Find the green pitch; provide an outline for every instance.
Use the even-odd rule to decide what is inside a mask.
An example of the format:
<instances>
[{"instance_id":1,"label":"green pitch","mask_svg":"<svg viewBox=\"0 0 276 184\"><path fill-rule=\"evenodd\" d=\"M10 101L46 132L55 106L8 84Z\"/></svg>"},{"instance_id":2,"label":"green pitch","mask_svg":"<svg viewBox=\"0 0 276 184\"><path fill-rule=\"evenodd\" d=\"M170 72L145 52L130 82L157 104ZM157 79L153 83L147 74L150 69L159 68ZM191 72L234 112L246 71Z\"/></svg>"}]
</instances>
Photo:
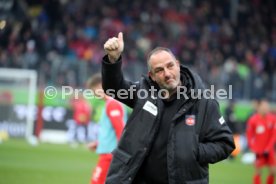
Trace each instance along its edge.
<instances>
[{"instance_id":1,"label":"green pitch","mask_svg":"<svg viewBox=\"0 0 276 184\"><path fill-rule=\"evenodd\" d=\"M0 145L0 184L88 184L90 179L91 169L95 166L97 158L95 154L87 150L83 145L76 148L72 148L68 145L39 144L38 146L31 146L26 142L22 140L8 140Z\"/></svg>"},{"instance_id":2,"label":"green pitch","mask_svg":"<svg viewBox=\"0 0 276 184\"><path fill-rule=\"evenodd\" d=\"M39 144L38 146L31 146L23 140L9 140L0 144L0 184L89 184L90 177L92 168L95 166L97 159L97 155L89 151L83 145L76 148L72 148L68 145ZM231 184L235 183L242 184L250 184L253 171L253 165L244 165L239 162L239 159L234 161L225 161L214 165L210 165L210 184Z\"/></svg>"}]
</instances>

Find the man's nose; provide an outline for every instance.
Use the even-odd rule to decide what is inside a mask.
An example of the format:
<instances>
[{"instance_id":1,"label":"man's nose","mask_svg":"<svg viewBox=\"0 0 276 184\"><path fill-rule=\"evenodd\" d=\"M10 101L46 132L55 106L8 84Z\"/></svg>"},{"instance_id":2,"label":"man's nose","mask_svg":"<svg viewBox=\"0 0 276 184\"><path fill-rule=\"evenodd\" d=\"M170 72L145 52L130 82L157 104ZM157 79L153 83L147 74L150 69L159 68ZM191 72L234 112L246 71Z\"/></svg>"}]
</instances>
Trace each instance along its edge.
<instances>
[{"instance_id":1,"label":"man's nose","mask_svg":"<svg viewBox=\"0 0 276 184\"><path fill-rule=\"evenodd\" d=\"M170 73L168 69L166 68L164 68L164 75L165 77L169 77L170 75Z\"/></svg>"}]
</instances>

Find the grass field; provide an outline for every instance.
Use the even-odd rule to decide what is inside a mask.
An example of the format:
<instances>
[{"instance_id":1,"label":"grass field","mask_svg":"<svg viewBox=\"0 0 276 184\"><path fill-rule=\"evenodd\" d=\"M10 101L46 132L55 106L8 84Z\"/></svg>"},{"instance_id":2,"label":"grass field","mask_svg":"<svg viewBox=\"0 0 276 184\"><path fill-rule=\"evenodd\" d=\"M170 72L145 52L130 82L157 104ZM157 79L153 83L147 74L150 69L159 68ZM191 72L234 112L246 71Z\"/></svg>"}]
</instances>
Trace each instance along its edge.
<instances>
[{"instance_id":1,"label":"grass field","mask_svg":"<svg viewBox=\"0 0 276 184\"><path fill-rule=\"evenodd\" d=\"M0 184L88 184L92 168L95 166L97 159L97 155L87 150L83 145L76 148L72 148L68 145L39 144L38 146L31 146L23 140L14 140L9 140L0 144ZM239 159L234 161L226 161L210 166L210 184L250 184L253 171L252 165L244 165L239 162Z\"/></svg>"}]
</instances>

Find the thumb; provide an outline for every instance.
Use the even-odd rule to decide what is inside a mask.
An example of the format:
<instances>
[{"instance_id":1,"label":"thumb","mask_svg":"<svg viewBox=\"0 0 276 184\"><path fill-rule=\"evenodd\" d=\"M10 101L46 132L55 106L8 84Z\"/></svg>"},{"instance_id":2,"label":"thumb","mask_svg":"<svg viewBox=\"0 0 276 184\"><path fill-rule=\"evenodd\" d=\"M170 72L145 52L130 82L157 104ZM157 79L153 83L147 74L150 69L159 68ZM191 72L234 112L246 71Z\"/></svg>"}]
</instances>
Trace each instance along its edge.
<instances>
[{"instance_id":1,"label":"thumb","mask_svg":"<svg viewBox=\"0 0 276 184\"><path fill-rule=\"evenodd\" d=\"M119 41L122 41L123 43L123 33L121 32L119 32L118 37Z\"/></svg>"}]
</instances>

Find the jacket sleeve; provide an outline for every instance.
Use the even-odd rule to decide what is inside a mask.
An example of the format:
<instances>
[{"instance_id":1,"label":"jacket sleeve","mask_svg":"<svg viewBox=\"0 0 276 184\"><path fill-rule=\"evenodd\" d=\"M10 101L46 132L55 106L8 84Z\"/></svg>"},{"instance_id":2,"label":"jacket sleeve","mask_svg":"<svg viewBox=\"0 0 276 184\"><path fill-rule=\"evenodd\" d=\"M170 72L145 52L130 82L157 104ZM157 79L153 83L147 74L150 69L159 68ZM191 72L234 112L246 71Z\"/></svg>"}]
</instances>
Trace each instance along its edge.
<instances>
[{"instance_id":1,"label":"jacket sleeve","mask_svg":"<svg viewBox=\"0 0 276 184\"><path fill-rule=\"evenodd\" d=\"M102 78L103 82L102 83L104 91L107 95L112 97L125 104L132 108L133 108L136 102L137 98L137 92L139 84L140 83L136 83L125 80L121 69L122 62L122 58L120 55L120 58L114 63L110 63L108 58L107 55L103 57L102 66Z\"/></svg>"},{"instance_id":2,"label":"jacket sleeve","mask_svg":"<svg viewBox=\"0 0 276 184\"><path fill-rule=\"evenodd\" d=\"M200 133L200 139L197 158L199 162L204 164L209 163L215 163L224 159L228 157L232 152L235 148L235 146L231 130L229 128L220 113L218 101L214 100L208 100L206 107L206 112L202 127Z\"/></svg>"}]
</instances>

